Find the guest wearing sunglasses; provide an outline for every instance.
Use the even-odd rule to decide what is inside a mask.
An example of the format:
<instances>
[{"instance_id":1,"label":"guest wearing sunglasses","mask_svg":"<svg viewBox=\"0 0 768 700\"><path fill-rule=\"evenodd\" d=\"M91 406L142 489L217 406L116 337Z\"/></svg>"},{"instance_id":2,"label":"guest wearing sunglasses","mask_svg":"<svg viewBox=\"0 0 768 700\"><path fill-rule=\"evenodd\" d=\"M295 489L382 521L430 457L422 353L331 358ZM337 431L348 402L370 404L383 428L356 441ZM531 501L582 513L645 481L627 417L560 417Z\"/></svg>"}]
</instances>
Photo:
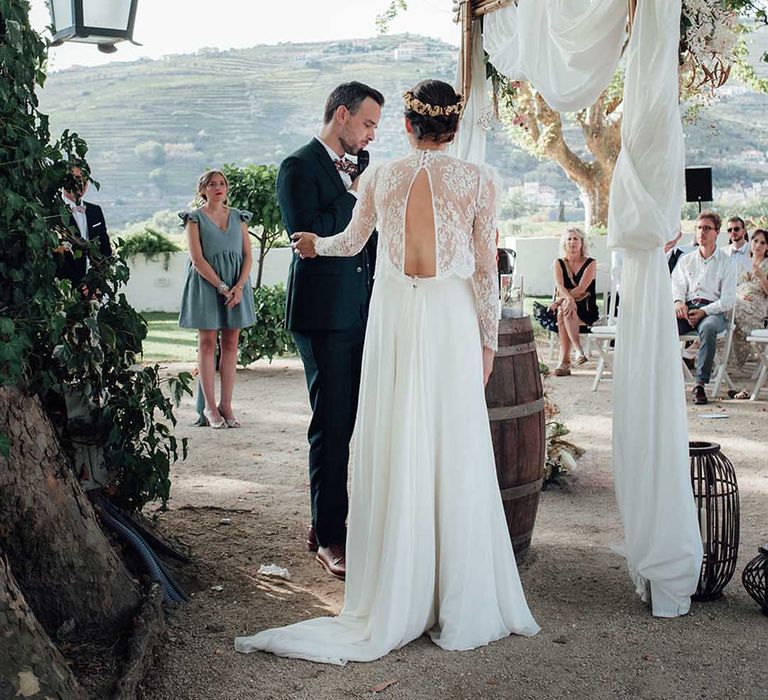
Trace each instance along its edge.
<instances>
[{"instance_id":1,"label":"guest wearing sunglasses","mask_svg":"<svg viewBox=\"0 0 768 700\"><path fill-rule=\"evenodd\" d=\"M734 216L729 219L726 226L726 231L728 235L730 243L722 248L725 253L736 266L739 273L748 272L752 267L752 263L750 254L749 237L744 220L738 216Z\"/></svg>"}]
</instances>

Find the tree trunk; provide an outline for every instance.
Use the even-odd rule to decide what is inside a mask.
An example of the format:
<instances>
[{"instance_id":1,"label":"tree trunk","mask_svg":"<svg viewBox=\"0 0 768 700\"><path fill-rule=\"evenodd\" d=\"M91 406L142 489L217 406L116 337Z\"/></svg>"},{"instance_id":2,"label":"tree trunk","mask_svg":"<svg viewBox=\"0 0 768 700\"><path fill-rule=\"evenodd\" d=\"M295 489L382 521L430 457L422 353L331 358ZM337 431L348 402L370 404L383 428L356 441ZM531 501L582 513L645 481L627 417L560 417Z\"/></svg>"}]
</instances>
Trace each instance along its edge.
<instances>
[{"instance_id":1,"label":"tree trunk","mask_svg":"<svg viewBox=\"0 0 768 700\"><path fill-rule=\"evenodd\" d=\"M591 161L584 160L568 145L565 139L561 114L552 109L540 94L527 83L521 83L517 103L520 112L524 113L526 129L529 140L523 140L523 145L558 164L566 175L579 189L585 204L585 225L589 228L607 226L610 185L614 168L621 146L621 118L617 111L621 100L612 99L605 93L588 109L578 113L575 118L582 130L587 148L594 157Z\"/></svg>"},{"instance_id":2,"label":"tree trunk","mask_svg":"<svg viewBox=\"0 0 768 700\"><path fill-rule=\"evenodd\" d=\"M600 227L607 227L609 200L611 177L602 172L595 175L588 184L579 186L585 205L585 224L587 228Z\"/></svg>"},{"instance_id":3,"label":"tree trunk","mask_svg":"<svg viewBox=\"0 0 768 700\"><path fill-rule=\"evenodd\" d=\"M59 651L51 642L27 604L12 575L7 559L2 555L0 549L0 630L3 652L0 656L0 698L22 697L29 698L54 698L62 700L80 700L87 696L74 678Z\"/></svg>"},{"instance_id":4,"label":"tree trunk","mask_svg":"<svg viewBox=\"0 0 768 700\"><path fill-rule=\"evenodd\" d=\"M7 458L0 457L0 549L5 551L14 577L26 600L43 629L52 637L58 630L60 637L71 633L73 638L112 636L130 622L141 601L139 588L100 529L91 506L70 467L52 427L37 398L25 395L15 387L0 387L0 432L10 439L10 451Z\"/></svg>"}]
</instances>

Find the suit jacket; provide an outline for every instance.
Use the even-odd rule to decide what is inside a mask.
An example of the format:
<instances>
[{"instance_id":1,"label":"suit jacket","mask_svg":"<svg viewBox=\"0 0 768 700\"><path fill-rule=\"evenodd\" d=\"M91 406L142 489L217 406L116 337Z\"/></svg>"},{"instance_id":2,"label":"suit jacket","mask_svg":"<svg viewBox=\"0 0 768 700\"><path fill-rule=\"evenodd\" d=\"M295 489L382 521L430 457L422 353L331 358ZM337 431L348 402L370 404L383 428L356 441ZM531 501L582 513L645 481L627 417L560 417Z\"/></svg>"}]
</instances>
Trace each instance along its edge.
<instances>
[{"instance_id":1,"label":"suit jacket","mask_svg":"<svg viewBox=\"0 0 768 700\"><path fill-rule=\"evenodd\" d=\"M346 330L366 319L374 271L376 235L373 235L362 251L354 257L319 257L304 260L294 255L288 273L286 307L286 327L291 331L308 332L322 330ZM299 149L283 161L278 172L276 190L283 221L289 235L298 231L309 231L323 237L332 236L344 230L350 221L357 198L347 191L332 160L322 143L314 138L310 143Z\"/></svg>"},{"instance_id":2,"label":"suit jacket","mask_svg":"<svg viewBox=\"0 0 768 700\"><path fill-rule=\"evenodd\" d=\"M84 201L85 211L89 242L98 241L100 254L106 257L111 257L112 250L104 216L100 206ZM81 284L86 274L87 268L87 261L86 254L76 258L71 252L57 254L57 276L61 279L69 279L74 286ZM79 228L70 213L66 222L69 229L79 235Z\"/></svg>"},{"instance_id":3,"label":"suit jacket","mask_svg":"<svg viewBox=\"0 0 768 700\"><path fill-rule=\"evenodd\" d=\"M673 272L679 260L686 252L676 247L671 252L667 261L670 274Z\"/></svg>"}]
</instances>

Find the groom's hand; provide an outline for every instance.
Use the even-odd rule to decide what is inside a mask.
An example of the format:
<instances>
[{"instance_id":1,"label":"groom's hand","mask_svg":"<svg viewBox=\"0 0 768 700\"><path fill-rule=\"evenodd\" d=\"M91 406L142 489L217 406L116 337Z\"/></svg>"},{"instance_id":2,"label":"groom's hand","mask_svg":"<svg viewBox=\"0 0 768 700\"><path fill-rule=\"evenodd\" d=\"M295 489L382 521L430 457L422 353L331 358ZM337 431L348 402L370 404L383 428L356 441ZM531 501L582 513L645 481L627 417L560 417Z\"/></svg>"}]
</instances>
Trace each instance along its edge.
<instances>
[{"instance_id":1,"label":"groom's hand","mask_svg":"<svg viewBox=\"0 0 768 700\"><path fill-rule=\"evenodd\" d=\"M298 232L291 235L292 241L291 246L295 253L299 255L301 259L308 258L313 258L317 256L315 248L315 242L318 237L316 234L309 232Z\"/></svg>"}]
</instances>

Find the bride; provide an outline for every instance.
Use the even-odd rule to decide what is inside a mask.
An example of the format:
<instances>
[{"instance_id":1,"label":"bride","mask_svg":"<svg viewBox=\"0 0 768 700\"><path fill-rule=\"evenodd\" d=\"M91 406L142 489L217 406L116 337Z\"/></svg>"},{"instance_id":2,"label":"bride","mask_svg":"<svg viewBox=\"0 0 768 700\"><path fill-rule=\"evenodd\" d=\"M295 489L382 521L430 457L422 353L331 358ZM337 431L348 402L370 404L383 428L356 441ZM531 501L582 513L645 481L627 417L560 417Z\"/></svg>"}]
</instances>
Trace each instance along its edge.
<instances>
[{"instance_id":1,"label":"bride","mask_svg":"<svg viewBox=\"0 0 768 700\"><path fill-rule=\"evenodd\" d=\"M405 93L405 128L413 151L406 157L365 172L359 200L348 228L336 236L321 238L310 232L294 234L293 248L301 257L356 255L377 226L379 233L376 277L367 327L353 461L344 605L338 617L318 618L234 640L237 651L265 650L279 655L335 664L376 659L428 632L435 643L447 650L467 650L513 634L534 635L539 629L525 601L504 517L497 479L483 387L490 374L497 345L496 194L492 178L480 167L446 155L445 148L455 135L464 101L447 83L429 79Z\"/></svg>"}]
</instances>

